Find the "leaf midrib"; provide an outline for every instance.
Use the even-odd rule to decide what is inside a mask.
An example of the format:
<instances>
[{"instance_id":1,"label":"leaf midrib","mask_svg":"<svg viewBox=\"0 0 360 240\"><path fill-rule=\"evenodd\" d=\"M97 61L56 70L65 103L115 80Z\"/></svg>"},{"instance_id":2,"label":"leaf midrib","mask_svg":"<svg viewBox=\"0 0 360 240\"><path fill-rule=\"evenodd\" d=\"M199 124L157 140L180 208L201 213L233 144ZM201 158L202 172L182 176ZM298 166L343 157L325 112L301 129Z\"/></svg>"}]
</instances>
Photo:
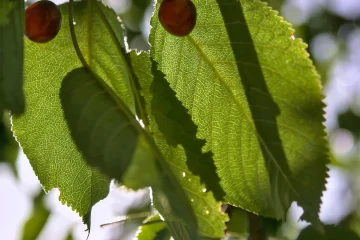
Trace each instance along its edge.
<instances>
[{"instance_id":1,"label":"leaf midrib","mask_svg":"<svg viewBox=\"0 0 360 240\"><path fill-rule=\"evenodd\" d=\"M260 142L264 147L269 155L271 160L272 160L280 173L288 184L292 190L296 195L297 196L299 196L299 193L298 193L293 185L290 180L283 171L281 167L279 165L271 152L268 148L264 141L257 131L254 122L252 121L252 117L249 116L246 112L244 107L236 97L232 90L231 90L230 86L228 86L220 74L216 69L211 60L209 59L200 46L194 39L191 35L188 35L187 38L192 45L196 48L200 55L208 64L214 73L216 77L217 78L218 78L222 86L224 86L231 96L233 100L245 117L249 124L253 129L253 130Z\"/></svg>"}]
</instances>

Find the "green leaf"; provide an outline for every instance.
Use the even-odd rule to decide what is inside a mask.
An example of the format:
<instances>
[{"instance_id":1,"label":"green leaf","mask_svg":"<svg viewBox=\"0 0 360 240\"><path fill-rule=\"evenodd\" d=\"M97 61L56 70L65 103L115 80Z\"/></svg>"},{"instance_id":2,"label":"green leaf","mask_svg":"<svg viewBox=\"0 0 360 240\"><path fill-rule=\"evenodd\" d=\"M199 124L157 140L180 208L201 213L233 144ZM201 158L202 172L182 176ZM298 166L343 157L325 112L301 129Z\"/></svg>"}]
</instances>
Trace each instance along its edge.
<instances>
[{"instance_id":1,"label":"green leaf","mask_svg":"<svg viewBox=\"0 0 360 240\"><path fill-rule=\"evenodd\" d=\"M75 29L78 42L82 52L91 68L106 82L125 103L131 110L134 110L134 102L129 81L129 77L130 73L127 67L126 61L121 48L124 48L124 39L120 23L115 12L109 8L98 2L98 6L106 19L102 19L102 18L94 4L95 1L85 1L74 5L75 9ZM104 20L108 22L111 28L110 32L107 28ZM71 40L68 26L66 26L68 32L67 37ZM67 13L68 4L64 4L64 9Z\"/></svg>"},{"instance_id":2,"label":"green leaf","mask_svg":"<svg viewBox=\"0 0 360 240\"><path fill-rule=\"evenodd\" d=\"M179 221L183 227L182 233L189 236L189 239L197 239L197 222L188 199L154 142L137 121L135 117L121 100L115 97L111 89L92 73L84 68L78 68L69 73L64 79L61 88L60 97L65 117L76 145L90 165L97 167L108 176L117 180L126 186L135 189L151 186L153 190L157 192L158 202L161 207L160 213L165 215L166 222Z\"/></svg>"},{"instance_id":3,"label":"green leaf","mask_svg":"<svg viewBox=\"0 0 360 240\"><path fill-rule=\"evenodd\" d=\"M36 240L38 236L41 232L47 221L50 214L50 211L44 206L44 202L43 202L45 194L42 190L34 199L33 201L34 203L32 215L28 218L24 225L22 233L22 240Z\"/></svg>"},{"instance_id":4,"label":"green leaf","mask_svg":"<svg viewBox=\"0 0 360 240\"><path fill-rule=\"evenodd\" d=\"M227 224L227 230L231 236L242 236L246 238L249 234L249 217L253 217L256 216L243 209L231 206L229 206L226 210L229 216L230 220ZM266 218L259 216L261 218L254 220L258 222L261 227L263 232L265 232L268 237L277 236L279 231L279 229L282 225L282 221L271 218Z\"/></svg>"},{"instance_id":5,"label":"green leaf","mask_svg":"<svg viewBox=\"0 0 360 240\"><path fill-rule=\"evenodd\" d=\"M190 171L195 175L200 176L201 181L205 184L207 190L211 190L218 201L222 200L225 194L219 183L220 180L216 172L216 168L213 161L211 152L202 153L202 148L205 144L205 140L199 139L196 137L197 127L193 122L189 114L180 101L176 98L175 93L170 87L163 73L157 69L157 63L152 60L152 72L154 79L150 87L153 97L151 103L151 109L159 129L167 141L169 145L176 147L178 144L182 145L185 151L187 160L187 165Z\"/></svg>"},{"instance_id":6,"label":"green leaf","mask_svg":"<svg viewBox=\"0 0 360 240\"><path fill-rule=\"evenodd\" d=\"M340 240L344 239L349 240L360 240L360 237L354 232L352 230L343 228L339 226L326 225L325 228L325 234L322 234L317 231L314 227L310 225L303 230L301 232L297 239L298 240Z\"/></svg>"},{"instance_id":7,"label":"green leaf","mask_svg":"<svg viewBox=\"0 0 360 240\"><path fill-rule=\"evenodd\" d=\"M165 229L161 229L158 233L157 231L156 235L153 240L169 240L171 236L170 237L170 233L168 229L169 228L163 228Z\"/></svg>"},{"instance_id":8,"label":"green leaf","mask_svg":"<svg viewBox=\"0 0 360 240\"><path fill-rule=\"evenodd\" d=\"M165 222L161 221L159 215L155 215L148 217L144 222L144 224L139 227L136 237L137 240L151 240L155 238L158 232L164 229L166 229L166 225Z\"/></svg>"},{"instance_id":9,"label":"green leaf","mask_svg":"<svg viewBox=\"0 0 360 240\"><path fill-rule=\"evenodd\" d=\"M179 38L166 32L159 23L156 12L152 19L152 31L150 35L151 55L159 64L159 69L166 74L166 78L179 99L188 110L198 128L198 137L208 141L202 151L211 151L221 180L221 185L227 194L225 200L231 204L268 217L283 218L292 201L297 201L305 210L303 218L321 227L317 214L319 210L322 192L325 188L327 153L323 123L323 100L319 79L305 49L305 44L299 39L293 39L293 29L265 4L255 0L237 0L217 1L195 0L198 14L197 24L193 32L186 37Z\"/></svg>"},{"instance_id":10,"label":"green leaf","mask_svg":"<svg viewBox=\"0 0 360 240\"><path fill-rule=\"evenodd\" d=\"M82 65L75 52L71 38L68 20L68 3L60 7L62 14L62 24L60 32L55 39L45 44L37 44L25 39L25 83L24 87L26 98L27 109L23 116L13 118L13 131L29 160L45 191L49 191L53 188L58 188L60 192L60 202L68 205L81 216L84 217L84 221L89 225L91 207L99 201L107 196L109 189L109 179L97 170L88 166L77 149L72 139L64 118L59 97L59 92L62 80L68 72ZM74 4L75 27L78 42L85 57L91 67L108 83L127 105L129 108L133 108L133 101L128 81L128 73L124 63L123 57L118 50L118 46L123 40L119 23L116 15L112 10L100 5L115 32L116 40L120 42L116 44L104 25L97 11L88 5L89 1L82 1Z\"/></svg>"},{"instance_id":11,"label":"green leaf","mask_svg":"<svg viewBox=\"0 0 360 240\"><path fill-rule=\"evenodd\" d=\"M143 188L152 185L159 185L157 174L157 170L153 161L154 156L144 138L139 134L136 120L134 116L127 114L126 110L120 108L107 93L96 81L94 76L84 68L77 68L66 75L61 86L60 95L61 102L64 112L72 137L75 141L77 147L82 153L89 164L100 169L111 178L114 178L128 187L134 189ZM147 170L143 174L143 169Z\"/></svg>"},{"instance_id":12,"label":"green leaf","mask_svg":"<svg viewBox=\"0 0 360 240\"><path fill-rule=\"evenodd\" d=\"M24 54L24 1L20 0L13 1L7 0L2 0L0 4L0 73L0 102L3 107L11 111L12 114L19 115L23 113L25 109L25 101L23 91L23 76Z\"/></svg>"},{"instance_id":13,"label":"green leaf","mask_svg":"<svg viewBox=\"0 0 360 240\"><path fill-rule=\"evenodd\" d=\"M200 178L193 175L188 169L186 164L187 158L184 150L180 145L176 148L169 146L160 131L155 120L154 114L150 114L152 112L152 108L157 106L152 105L153 97L150 90L154 79L151 70L153 66L148 54L144 53L138 55L134 52L131 52L131 58L134 70L138 78L146 104L146 108L149 115L150 128L157 144L176 175L191 201L191 203L196 215L200 234L211 237L220 238L224 236L225 223L228 219L226 215L221 210L221 204L214 199L212 192L205 192L205 187L200 182ZM159 113L161 109L153 109ZM155 206L156 204L156 198L154 198ZM162 107L158 105L157 107Z\"/></svg>"}]
</instances>

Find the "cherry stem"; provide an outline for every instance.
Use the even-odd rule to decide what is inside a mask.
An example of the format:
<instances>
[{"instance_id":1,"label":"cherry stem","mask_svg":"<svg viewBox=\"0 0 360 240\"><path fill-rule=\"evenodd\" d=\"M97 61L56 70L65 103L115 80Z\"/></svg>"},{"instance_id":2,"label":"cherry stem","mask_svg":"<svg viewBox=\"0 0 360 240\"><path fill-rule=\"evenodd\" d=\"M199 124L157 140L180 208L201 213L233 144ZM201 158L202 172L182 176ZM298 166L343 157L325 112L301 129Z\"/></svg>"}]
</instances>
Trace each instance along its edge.
<instances>
[{"instance_id":1,"label":"cherry stem","mask_svg":"<svg viewBox=\"0 0 360 240\"><path fill-rule=\"evenodd\" d=\"M139 212L141 213L137 213L126 215L128 216L123 216L117 217L118 220L111 222L99 225L101 226L99 227L104 227L110 225L118 224L124 222L134 220L138 220L149 217L152 214L149 212Z\"/></svg>"}]
</instances>

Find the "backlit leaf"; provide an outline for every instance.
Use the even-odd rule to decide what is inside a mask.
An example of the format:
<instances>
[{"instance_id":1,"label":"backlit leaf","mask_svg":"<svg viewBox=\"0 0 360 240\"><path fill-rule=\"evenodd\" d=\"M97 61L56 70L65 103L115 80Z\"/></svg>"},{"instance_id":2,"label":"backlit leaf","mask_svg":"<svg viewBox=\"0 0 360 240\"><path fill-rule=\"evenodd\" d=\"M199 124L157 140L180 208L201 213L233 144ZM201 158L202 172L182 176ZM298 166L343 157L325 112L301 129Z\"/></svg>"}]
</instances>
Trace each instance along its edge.
<instances>
[{"instance_id":1,"label":"backlit leaf","mask_svg":"<svg viewBox=\"0 0 360 240\"><path fill-rule=\"evenodd\" d=\"M197 217L197 221L199 226L200 235L218 238L223 238L225 226L225 221L227 221L227 216L221 212L220 203L216 201L211 192L206 192L205 186L200 183L200 178L194 175L189 171L186 163L187 159L184 149L180 146L176 148L169 146L167 142L159 130L153 114L149 114L150 128L157 144L176 175L191 201L191 203ZM132 51L131 56L133 67L138 78L146 104L147 112L151 113L153 108L152 103L153 96L150 90L154 79L151 71L152 65L148 54L144 53L138 55ZM156 111L161 111L160 105L158 108Z\"/></svg>"},{"instance_id":2,"label":"backlit leaf","mask_svg":"<svg viewBox=\"0 0 360 240\"><path fill-rule=\"evenodd\" d=\"M53 188L58 188L60 192L60 202L68 205L81 216L84 217L85 222L89 225L91 207L100 200L107 196L109 188L109 178L101 174L95 169L88 166L74 144L63 116L59 95L61 83L66 74L76 68L82 66L75 52L69 29L68 14L69 5L65 4L60 7L62 14L62 27L56 38L45 44L37 44L25 39L25 83L24 87L27 107L24 115L20 117L13 117L13 130L31 164L45 191L49 191ZM102 20L89 1L82 1L74 4L74 20L77 39L81 49L89 65L108 83L127 105L132 110L133 102L128 81L128 73L117 47L112 38L107 32ZM123 40L119 23L116 14L110 9L100 5L110 23L114 28L116 38L120 45Z\"/></svg>"},{"instance_id":3,"label":"backlit leaf","mask_svg":"<svg viewBox=\"0 0 360 240\"><path fill-rule=\"evenodd\" d=\"M322 192L325 188L327 149L325 139L322 96L319 79L305 49L306 45L299 39L293 38L293 29L263 2L252 0L226 0L222 1L210 0L194 0L198 15L196 27L190 35L182 38L173 36L165 31L159 23L156 11L152 19L152 30L150 35L151 55L159 64L159 68L165 75L177 97L189 111L193 120L198 127L198 137L207 140L203 151L211 151L221 180L221 185L227 194L225 200L231 204L268 217L283 218L292 201L297 201L305 210L302 218L315 223L320 230L321 225L317 215L320 207Z\"/></svg>"},{"instance_id":4,"label":"backlit leaf","mask_svg":"<svg viewBox=\"0 0 360 240\"><path fill-rule=\"evenodd\" d=\"M84 68L78 68L67 74L62 83L60 94L61 102L67 122L76 145L90 165L98 168L108 176L117 180L129 188L136 189L151 186L153 191L157 193L158 210L165 218L166 223L176 221L184 227L182 233L194 240L198 239L197 224L190 202L181 186L152 139L137 121L135 117L121 100L115 97L111 89L106 85L102 85L102 80ZM188 239L186 238L174 238L178 239Z\"/></svg>"},{"instance_id":5,"label":"backlit leaf","mask_svg":"<svg viewBox=\"0 0 360 240\"><path fill-rule=\"evenodd\" d=\"M153 97L151 103L151 109L157 124L162 134L169 144L175 147L180 144L184 148L186 155L186 162L189 169L193 174L199 176L201 180L205 185L208 190L212 191L217 200L222 200L225 194L219 183L220 180L216 172L216 168L213 161L211 152L202 153L202 148L205 144L205 140L198 139L196 136L197 131L197 127L193 122L187 111L176 97L175 92L171 89L162 72L157 69L157 63L153 61L152 62L151 70L154 77L153 81L150 87Z\"/></svg>"}]
</instances>

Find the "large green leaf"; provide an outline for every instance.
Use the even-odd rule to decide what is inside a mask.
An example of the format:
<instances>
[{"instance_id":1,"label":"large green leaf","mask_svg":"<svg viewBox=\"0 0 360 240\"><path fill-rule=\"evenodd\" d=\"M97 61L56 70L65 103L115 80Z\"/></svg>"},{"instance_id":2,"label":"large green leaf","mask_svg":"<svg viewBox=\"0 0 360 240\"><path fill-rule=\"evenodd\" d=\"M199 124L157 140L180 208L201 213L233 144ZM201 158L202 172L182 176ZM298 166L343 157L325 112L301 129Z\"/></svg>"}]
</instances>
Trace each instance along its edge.
<instances>
[{"instance_id":1,"label":"large green leaf","mask_svg":"<svg viewBox=\"0 0 360 240\"><path fill-rule=\"evenodd\" d=\"M65 76L60 91L60 97L65 117L69 126L72 137L75 141L77 147L82 153L89 164L100 169L110 177L116 179L130 188L137 189L159 184L157 174L157 170L154 163L154 155L145 140L139 133L139 128L134 116L127 114L126 110L119 107L106 91L100 87L96 81L94 76L84 68L77 68ZM142 173L145 168L146 172Z\"/></svg>"},{"instance_id":2,"label":"large green leaf","mask_svg":"<svg viewBox=\"0 0 360 240\"><path fill-rule=\"evenodd\" d=\"M199 227L199 232L204 236L219 238L223 238L225 226L225 221L227 221L227 216L221 212L220 203L216 201L211 192L206 192L205 186L200 183L200 178L193 175L186 165L187 158L184 150L180 145L176 148L169 146L159 129L154 114L149 114L150 130L152 131L157 144L176 175L191 201L192 206L196 214ZM156 66L151 66L155 63L150 60L148 53L143 53L139 55L132 51L131 56L134 69L142 89L142 95L145 97L147 113L151 113L153 109L158 115L161 111L161 105L153 105L152 102L154 97L153 94L157 94L157 98L162 97L164 92L154 89L153 80L160 84L164 79L161 72L153 74L151 70L152 68L156 72ZM165 92L167 85L160 85ZM154 75L160 79L154 80Z\"/></svg>"},{"instance_id":3,"label":"large green leaf","mask_svg":"<svg viewBox=\"0 0 360 240\"><path fill-rule=\"evenodd\" d=\"M164 229L166 229L166 225L165 222L161 221L159 215L154 215L149 217L145 220L144 221L143 225L140 226L136 235L136 239L139 240L152 240L156 237L157 233L163 230Z\"/></svg>"},{"instance_id":4,"label":"large green leaf","mask_svg":"<svg viewBox=\"0 0 360 240\"><path fill-rule=\"evenodd\" d=\"M88 224L91 207L108 194L109 184L109 179L103 175L97 170L88 166L74 144L63 116L59 96L59 92L62 80L68 72L82 65L75 52L70 33L68 19L68 4L61 5L62 19L62 27L56 38L47 44L38 44L25 40L25 90L27 109L23 116L13 118L13 132L20 143L43 187L47 191L57 187L60 191L60 198L61 202L70 206L81 216L85 216ZM82 51L89 64L114 90L129 107L133 108L133 101L129 89L127 69L115 43L108 33L98 13L83 1L74 5L75 27L78 41ZM120 27L115 13L111 10L102 6L111 25L118 27L114 29L117 39L121 44L122 38Z\"/></svg>"},{"instance_id":5,"label":"large green leaf","mask_svg":"<svg viewBox=\"0 0 360 240\"><path fill-rule=\"evenodd\" d=\"M14 114L18 115L23 113L25 108L25 101L23 91L23 76L24 54L24 43L23 39L24 33L24 1L20 0L15 1L5 0L0 1L0 109L5 108L9 110Z\"/></svg>"},{"instance_id":6,"label":"large green leaf","mask_svg":"<svg viewBox=\"0 0 360 240\"><path fill-rule=\"evenodd\" d=\"M193 122L190 115L177 98L175 92L170 87L163 73L157 69L157 63L152 60L151 71L154 77L153 81L150 87L153 97L151 101L151 112L154 116L159 129L169 144L175 147L178 145L182 145L185 151L187 160L186 162L189 169L194 175L200 176L201 181L205 184L206 188L212 192L217 200L222 200L225 194L220 185L220 180L216 172L216 168L213 161L211 152L202 153L202 148L205 144L205 140L196 138L197 127Z\"/></svg>"},{"instance_id":7,"label":"large green leaf","mask_svg":"<svg viewBox=\"0 0 360 240\"><path fill-rule=\"evenodd\" d=\"M185 238L173 236L177 239L189 239L194 240L198 239L197 222L189 200L157 147L150 136L140 125L135 117L121 100L114 95L112 90L97 76L85 68L78 68L67 74L62 83L60 93L61 102L67 122L76 145L90 165L98 168L108 176L117 180L126 186L135 189L151 186L157 196L158 210L165 218L166 222L178 222L181 227L181 236L189 236Z\"/></svg>"},{"instance_id":8,"label":"large green leaf","mask_svg":"<svg viewBox=\"0 0 360 240\"><path fill-rule=\"evenodd\" d=\"M320 197L324 188L327 168L326 144L324 138L322 94L319 79L305 49L305 44L299 39L293 39L293 30L265 4L254 0L238 1L194 0L198 14L196 27L189 36L181 38L173 36L166 32L159 23L156 12L152 20L152 31L150 35L151 55L159 64L159 69L163 71L179 99L189 111L193 120L198 126L198 136L208 141L202 151L212 151L222 186L226 193L226 201L232 204L268 217L283 218L291 202L296 200L305 210L303 218L311 221L321 229L317 214L321 203Z\"/></svg>"}]
</instances>

